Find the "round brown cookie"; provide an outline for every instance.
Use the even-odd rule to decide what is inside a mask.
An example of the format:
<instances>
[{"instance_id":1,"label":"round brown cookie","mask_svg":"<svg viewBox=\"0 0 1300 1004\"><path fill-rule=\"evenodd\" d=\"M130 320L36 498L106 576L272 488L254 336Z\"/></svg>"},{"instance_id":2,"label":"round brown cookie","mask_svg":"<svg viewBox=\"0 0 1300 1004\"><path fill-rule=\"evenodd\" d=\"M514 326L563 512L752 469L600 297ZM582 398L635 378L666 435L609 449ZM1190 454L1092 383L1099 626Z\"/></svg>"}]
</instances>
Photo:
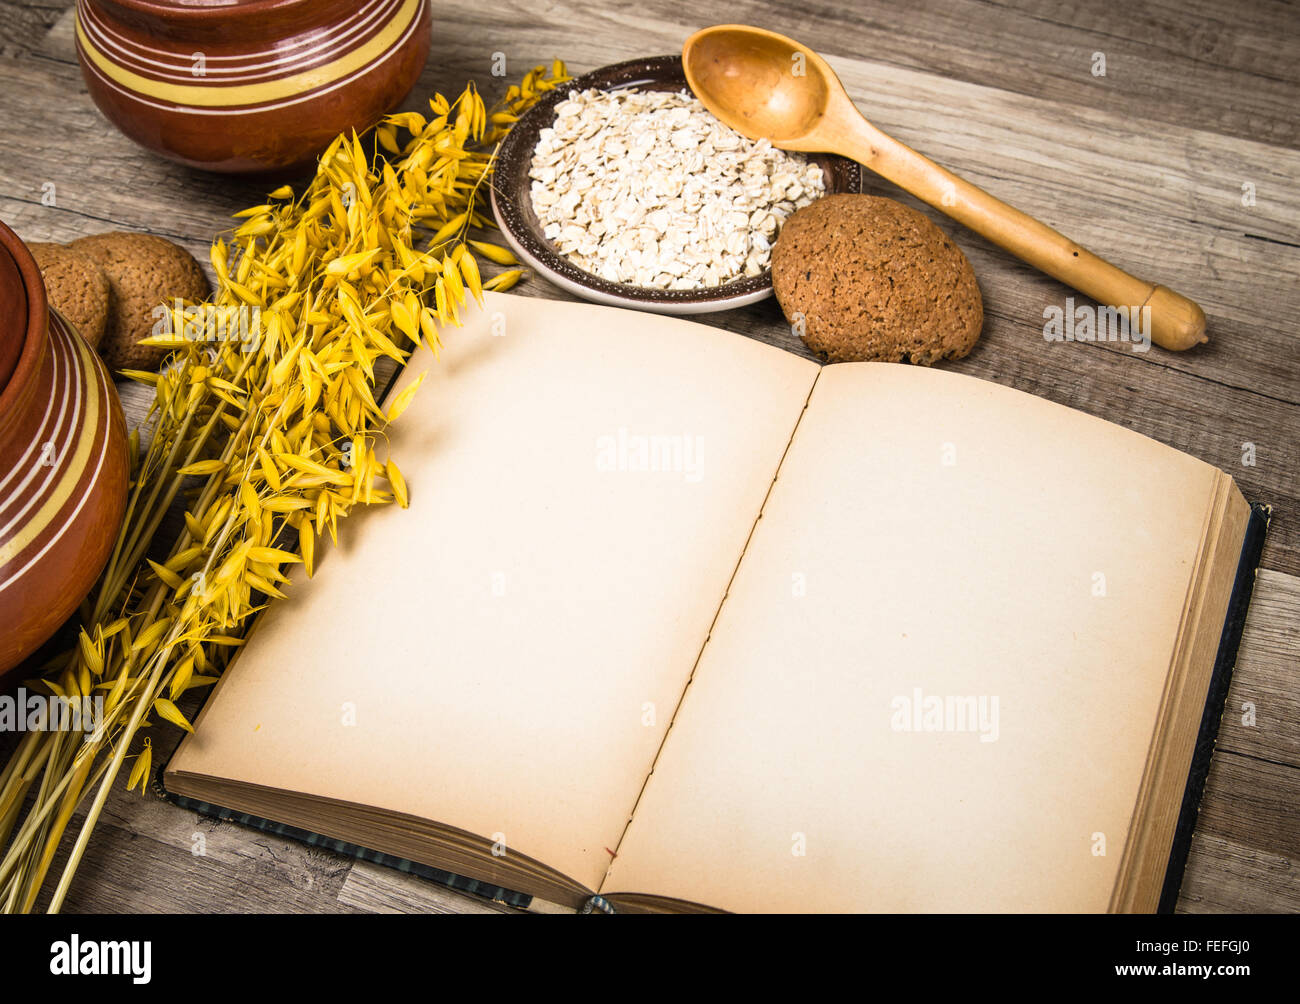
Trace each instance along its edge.
<instances>
[{"instance_id":1,"label":"round brown cookie","mask_svg":"<svg viewBox=\"0 0 1300 1004\"><path fill-rule=\"evenodd\" d=\"M199 301L208 296L209 284L197 262L189 252L168 240L154 235L125 232L114 232L84 237L72 242L70 246L96 260L107 275L113 293L113 301L100 351L101 356L113 372L123 369L156 369L168 352L164 349L139 345L139 340L150 336L159 318L155 311L160 304L171 305L173 300Z\"/></svg>"},{"instance_id":2,"label":"round brown cookie","mask_svg":"<svg viewBox=\"0 0 1300 1004\"><path fill-rule=\"evenodd\" d=\"M983 323L982 299L973 270L961 250L928 217L892 199L857 194L827 196L795 212L784 224L772 252L772 277L775 294L785 314L811 350L829 361L907 361L927 365L939 360L966 356L978 339Z\"/></svg>"},{"instance_id":3,"label":"round brown cookie","mask_svg":"<svg viewBox=\"0 0 1300 1004\"><path fill-rule=\"evenodd\" d=\"M46 289L49 305L69 320L92 348L98 347L104 334L111 303L110 283L103 269L88 255L62 244L35 242L26 244L41 271Z\"/></svg>"}]
</instances>

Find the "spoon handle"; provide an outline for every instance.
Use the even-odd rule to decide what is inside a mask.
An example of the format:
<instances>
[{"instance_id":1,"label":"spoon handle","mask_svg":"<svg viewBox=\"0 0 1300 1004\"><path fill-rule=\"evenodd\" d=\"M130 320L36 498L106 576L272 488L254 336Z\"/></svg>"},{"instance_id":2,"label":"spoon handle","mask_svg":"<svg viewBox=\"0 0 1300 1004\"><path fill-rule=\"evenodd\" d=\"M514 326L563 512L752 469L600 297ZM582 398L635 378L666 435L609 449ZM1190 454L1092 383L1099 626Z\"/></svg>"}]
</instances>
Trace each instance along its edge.
<instances>
[{"instance_id":1,"label":"spoon handle","mask_svg":"<svg viewBox=\"0 0 1300 1004\"><path fill-rule=\"evenodd\" d=\"M1155 343L1167 349L1182 350L1207 341L1205 314L1195 302L1165 287L1139 279L1084 248L1043 223L990 195L865 122L862 129L847 130L842 137L846 148L836 151L855 158L872 170L1035 267L1107 306L1138 308L1151 307L1146 329Z\"/></svg>"}]
</instances>

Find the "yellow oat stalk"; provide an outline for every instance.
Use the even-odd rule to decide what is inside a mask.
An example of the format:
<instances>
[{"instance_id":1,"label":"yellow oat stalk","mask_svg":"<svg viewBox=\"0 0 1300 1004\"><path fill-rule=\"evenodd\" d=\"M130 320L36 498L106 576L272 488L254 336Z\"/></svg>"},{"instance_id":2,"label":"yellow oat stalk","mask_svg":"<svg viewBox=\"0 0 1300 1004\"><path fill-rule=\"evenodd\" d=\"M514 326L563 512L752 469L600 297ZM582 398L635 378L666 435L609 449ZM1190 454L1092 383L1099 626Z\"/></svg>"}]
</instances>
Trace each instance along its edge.
<instances>
[{"instance_id":1,"label":"yellow oat stalk","mask_svg":"<svg viewBox=\"0 0 1300 1004\"><path fill-rule=\"evenodd\" d=\"M394 460L375 457L375 441L409 403L418 381L382 411L376 395L377 380L422 343L438 351L438 325L457 322L471 300L519 280L518 268L484 280L475 254L494 266L515 264L508 250L470 235L488 223L484 203L499 141L526 108L569 77L560 63L532 70L495 105L487 108L472 83L454 101L435 94L428 118L414 111L386 117L369 136L341 135L321 154L314 178L298 196L286 185L237 215L237 227L212 245L210 261L217 280L209 306L226 322L217 340L162 337L174 354L163 372L131 374L154 389L147 450L132 436L132 483L125 522L71 651L50 664L34 684L57 696L102 696L102 715L76 732L29 732L0 771L0 910L32 910L77 808L91 800L48 904L58 912L108 796L128 757L127 788L147 789L153 744L139 732L163 722L187 731L193 727L180 705L188 691L213 683L240 647L253 615L284 594L288 567L301 562L308 577L320 560L319 540L360 504L409 503L409 490ZM160 546L154 535L173 508L182 514L177 535Z\"/></svg>"}]
</instances>

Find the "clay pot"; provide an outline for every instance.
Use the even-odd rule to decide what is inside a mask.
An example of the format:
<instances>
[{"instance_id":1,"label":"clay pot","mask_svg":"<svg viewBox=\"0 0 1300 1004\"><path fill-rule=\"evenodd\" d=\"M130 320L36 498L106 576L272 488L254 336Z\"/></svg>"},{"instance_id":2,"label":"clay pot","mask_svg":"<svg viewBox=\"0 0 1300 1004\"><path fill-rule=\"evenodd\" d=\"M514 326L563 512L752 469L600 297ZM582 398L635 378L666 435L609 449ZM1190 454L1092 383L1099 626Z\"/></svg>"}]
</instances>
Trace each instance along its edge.
<instances>
[{"instance_id":1,"label":"clay pot","mask_svg":"<svg viewBox=\"0 0 1300 1004\"><path fill-rule=\"evenodd\" d=\"M256 172L306 166L342 131L362 131L401 103L424 68L431 39L431 0L200 0L77 0L76 49L89 92L100 110L125 134L148 149L191 166L222 172Z\"/></svg>"},{"instance_id":2,"label":"clay pot","mask_svg":"<svg viewBox=\"0 0 1300 1004\"><path fill-rule=\"evenodd\" d=\"M13 231L0 222L0 690L11 682L5 675L38 648L73 613L99 576L112 550L124 516L128 481L127 442L124 415L107 369L69 322L48 308L42 276L29 251Z\"/></svg>"}]
</instances>

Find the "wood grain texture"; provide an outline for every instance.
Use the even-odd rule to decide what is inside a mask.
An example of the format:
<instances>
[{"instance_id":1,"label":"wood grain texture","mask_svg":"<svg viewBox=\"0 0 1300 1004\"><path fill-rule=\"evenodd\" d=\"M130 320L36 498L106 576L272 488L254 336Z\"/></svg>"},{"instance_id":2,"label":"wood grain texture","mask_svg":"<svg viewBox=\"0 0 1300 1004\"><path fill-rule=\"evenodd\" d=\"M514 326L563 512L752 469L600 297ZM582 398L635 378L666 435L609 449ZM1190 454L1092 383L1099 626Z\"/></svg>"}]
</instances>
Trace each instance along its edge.
<instances>
[{"instance_id":1,"label":"wood grain texture","mask_svg":"<svg viewBox=\"0 0 1300 1004\"><path fill-rule=\"evenodd\" d=\"M720 20L754 23L793 35L825 54L864 113L883 130L1124 268L1196 299L1208 314L1210 344L1186 353L1134 352L1128 345L1050 344L1042 336L1044 308L1064 306L1069 290L907 196L965 249L980 280L987 316L981 344L954 368L1084 410L1177 447L1231 473L1249 499L1273 503L1275 513L1179 905L1181 912L1300 910L1300 876L1294 863L1300 830L1300 367L1295 318L1300 315L1300 40L1293 6L1264 0L1151 0L1127 5L1120 20L1108 0L875 0L870 6L737 0L724 10L701 2L616 4L560 0L523 9L501 0L435 7L433 55L406 107L417 109L434 89L454 94L471 77L493 98L505 85L490 75L495 52L505 53L509 76L559 55L577 72L631 57L674 51L693 30ZM0 216L28 240L63 240L115 228L146 230L177 240L204 261L211 238L282 179L236 180L196 172L155 158L116 133L90 104L75 61L67 0L0 0ZM117 791L66 904L68 910L495 912L500 908L419 880ZM806 355L773 301L702 320ZM139 388L121 387L129 419L139 420L148 401ZM155 763L164 760L178 737L164 731L155 736ZM519 291L555 299L566 295L533 280ZM876 178L869 190L899 198L898 190ZM1096 52L1106 55L1106 76L1093 76ZM1242 722L1247 702L1254 706L1255 725ZM41 204L50 183L56 205Z\"/></svg>"},{"instance_id":2,"label":"wood grain texture","mask_svg":"<svg viewBox=\"0 0 1300 1004\"><path fill-rule=\"evenodd\" d=\"M470 913L487 914L517 912L510 907L480 898L470 897L417 877L401 873L380 865L359 861L352 866L338 898L340 903L362 912L387 913Z\"/></svg>"},{"instance_id":3,"label":"wood grain texture","mask_svg":"<svg viewBox=\"0 0 1300 1004\"><path fill-rule=\"evenodd\" d=\"M1300 828L1296 824L1296 808L1300 801L1300 772L1293 768L1220 750L1213 759L1177 908L1178 912L1300 912Z\"/></svg>"},{"instance_id":4,"label":"wood grain texture","mask_svg":"<svg viewBox=\"0 0 1300 1004\"><path fill-rule=\"evenodd\" d=\"M1300 770L1300 690L1296 685L1300 669L1300 579L1264 569L1258 576L1219 733L1217 749L1289 769ZM1300 800L1292 805L1292 816L1300 815Z\"/></svg>"}]
</instances>

